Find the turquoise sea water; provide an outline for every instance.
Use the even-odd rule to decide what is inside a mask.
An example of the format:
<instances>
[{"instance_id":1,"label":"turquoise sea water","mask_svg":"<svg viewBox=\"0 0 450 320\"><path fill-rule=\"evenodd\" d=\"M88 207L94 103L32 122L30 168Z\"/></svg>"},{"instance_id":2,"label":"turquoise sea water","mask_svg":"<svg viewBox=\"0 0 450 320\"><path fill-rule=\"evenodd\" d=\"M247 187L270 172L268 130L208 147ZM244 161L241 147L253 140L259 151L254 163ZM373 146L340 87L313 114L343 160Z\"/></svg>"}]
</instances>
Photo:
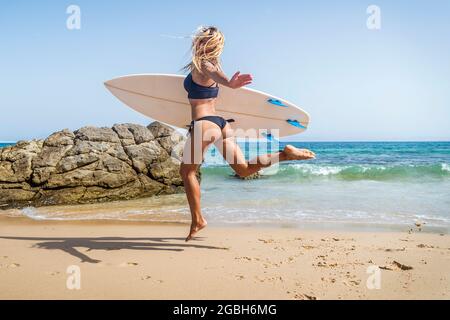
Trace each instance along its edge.
<instances>
[{"instance_id":1,"label":"turquoise sea water","mask_svg":"<svg viewBox=\"0 0 450 320\"><path fill-rule=\"evenodd\" d=\"M416 221L425 222L428 227L445 232L450 231L450 142L318 142L304 143L294 142L295 147L312 149L317 155L317 160L288 162L264 171L260 179L244 181L233 177L233 171L225 164L221 155L214 148L210 149L202 169L202 206L204 214L210 222L230 224L245 224L312 225L319 224L326 227L351 226L362 228L410 228ZM23 209L23 214L39 219L104 219L147 220L159 214L189 219L189 212L183 195L169 196L157 202L130 202L129 206L116 213L95 207L86 215L59 208L55 211L30 208ZM266 145L253 143L241 144L248 159L267 151ZM271 146L274 151L284 147L285 143Z\"/></svg>"},{"instance_id":2,"label":"turquoise sea water","mask_svg":"<svg viewBox=\"0 0 450 320\"><path fill-rule=\"evenodd\" d=\"M249 181L242 181L232 177L232 170L223 164L223 159L217 151L211 150L208 155L207 162L203 168L203 206L205 214L212 220L243 223L254 222L307 224L319 223L331 226L335 224L354 224L362 226L408 226L417 221L425 222L429 226L449 230L450 224L450 142L312 142L310 143L291 143L298 147L311 149L317 154L317 160L307 161L286 162L273 169L268 170L262 178ZM241 145L246 148L246 155L250 158L259 153L256 144ZM286 144L281 143L280 149Z\"/></svg>"}]
</instances>

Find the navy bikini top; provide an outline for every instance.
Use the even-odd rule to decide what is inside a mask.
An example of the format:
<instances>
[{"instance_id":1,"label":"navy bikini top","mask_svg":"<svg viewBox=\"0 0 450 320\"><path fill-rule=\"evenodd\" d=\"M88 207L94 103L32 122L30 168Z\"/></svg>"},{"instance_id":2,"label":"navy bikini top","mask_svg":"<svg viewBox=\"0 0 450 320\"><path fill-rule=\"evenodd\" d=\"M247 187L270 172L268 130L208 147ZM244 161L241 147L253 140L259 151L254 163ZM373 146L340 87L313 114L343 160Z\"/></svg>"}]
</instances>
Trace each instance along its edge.
<instances>
[{"instance_id":1,"label":"navy bikini top","mask_svg":"<svg viewBox=\"0 0 450 320\"><path fill-rule=\"evenodd\" d=\"M214 88L212 84L212 86L208 87L200 85L194 82L192 78L192 73L191 73L185 78L184 83L184 87L185 89L188 93L188 98L191 99L206 99L215 98L217 97L219 92L219 88L217 84Z\"/></svg>"}]
</instances>

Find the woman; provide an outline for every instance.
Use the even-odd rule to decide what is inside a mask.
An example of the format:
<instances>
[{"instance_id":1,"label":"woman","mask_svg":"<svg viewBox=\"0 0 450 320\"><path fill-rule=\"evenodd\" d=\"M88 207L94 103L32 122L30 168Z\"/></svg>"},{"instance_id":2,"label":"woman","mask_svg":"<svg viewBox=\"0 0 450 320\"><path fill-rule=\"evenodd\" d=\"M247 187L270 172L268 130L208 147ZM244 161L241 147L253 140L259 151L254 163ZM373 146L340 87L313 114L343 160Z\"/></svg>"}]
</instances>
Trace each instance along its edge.
<instances>
[{"instance_id":1,"label":"woman","mask_svg":"<svg viewBox=\"0 0 450 320\"><path fill-rule=\"evenodd\" d=\"M224 47L224 35L215 27L204 27L199 30L192 40L192 61L183 68L190 72L183 83L187 92L191 107L192 121L189 130L190 134L184 149L183 160L180 169L180 173L183 180L192 218L192 222L189 234L185 241L189 241L198 231L206 227L207 223L201 212L200 201L200 187L196 174L203 160L204 155L210 145L214 143L237 175L244 177L251 175L279 161L315 159L315 154L309 150L301 149L288 145L280 152L260 156L247 163L240 148L236 143L229 123L224 119L216 115L215 107L220 85L235 89L242 87L251 83L252 79L251 75L237 72L230 79L222 72L219 59Z\"/></svg>"}]
</instances>

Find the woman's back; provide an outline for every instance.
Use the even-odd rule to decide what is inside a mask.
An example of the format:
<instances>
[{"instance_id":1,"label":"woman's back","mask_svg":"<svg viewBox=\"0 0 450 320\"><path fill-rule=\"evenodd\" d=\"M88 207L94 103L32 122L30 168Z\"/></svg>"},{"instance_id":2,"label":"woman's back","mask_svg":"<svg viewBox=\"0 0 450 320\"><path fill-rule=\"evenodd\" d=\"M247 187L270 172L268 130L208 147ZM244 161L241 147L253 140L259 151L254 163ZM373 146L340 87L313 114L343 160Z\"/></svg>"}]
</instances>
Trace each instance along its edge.
<instances>
[{"instance_id":1,"label":"woman's back","mask_svg":"<svg viewBox=\"0 0 450 320\"><path fill-rule=\"evenodd\" d=\"M215 101L218 95L219 91L218 84L211 79L206 76L201 74L194 69L186 78L184 84L185 89L188 91L188 97L191 104L191 111L192 119L196 119L207 116L215 114Z\"/></svg>"}]
</instances>

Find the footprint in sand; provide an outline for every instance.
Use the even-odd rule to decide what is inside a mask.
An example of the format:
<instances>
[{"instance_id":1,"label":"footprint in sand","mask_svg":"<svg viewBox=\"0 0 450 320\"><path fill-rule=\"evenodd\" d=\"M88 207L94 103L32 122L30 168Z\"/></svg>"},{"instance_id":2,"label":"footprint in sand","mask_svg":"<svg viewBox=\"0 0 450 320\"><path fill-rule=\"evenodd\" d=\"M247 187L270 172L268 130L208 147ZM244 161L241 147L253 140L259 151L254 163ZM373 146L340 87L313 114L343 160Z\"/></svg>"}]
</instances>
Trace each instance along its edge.
<instances>
[{"instance_id":1,"label":"footprint in sand","mask_svg":"<svg viewBox=\"0 0 450 320\"><path fill-rule=\"evenodd\" d=\"M328 279L324 277L323 278L322 276L321 281L326 282L335 283L336 281L336 279L334 278L328 278Z\"/></svg>"},{"instance_id":2,"label":"footprint in sand","mask_svg":"<svg viewBox=\"0 0 450 320\"><path fill-rule=\"evenodd\" d=\"M290 256L289 258L288 256L287 263L293 263L295 261L295 257L294 256Z\"/></svg>"},{"instance_id":3,"label":"footprint in sand","mask_svg":"<svg viewBox=\"0 0 450 320\"><path fill-rule=\"evenodd\" d=\"M243 256L241 257L237 257L233 258L236 260L240 260L251 261L252 259L252 258L247 256ZM255 260L257 260L256 258Z\"/></svg>"},{"instance_id":4,"label":"footprint in sand","mask_svg":"<svg viewBox=\"0 0 450 320\"><path fill-rule=\"evenodd\" d=\"M317 297L312 295L305 294L299 293L294 292L294 299L301 300L317 300ZM288 291L287 293L289 294L290 292Z\"/></svg>"},{"instance_id":5,"label":"footprint in sand","mask_svg":"<svg viewBox=\"0 0 450 320\"><path fill-rule=\"evenodd\" d=\"M142 276L141 279L142 280L144 281L153 279L152 276L148 275L144 276ZM158 280L154 280L154 282L157 282L161 284L162 283L164 283L164 281L159 279Z\"/></svg>"},{"instance_id":6,"label":"footprint in sand","mask_svg":"<svg viewBox=\"0 0 450 320\"><path fill-rule=\"evenodd\" d=\"M121 264L118 266L123 267L137 266L140 265L136 262L125 262Z\"/></svg>"},{"instance_id":7,"label":"footprint in sand","mask_svg":"<svg viewBox=\"0 0 450 320\"><path fill-rule=\"evenodd\" d=\"M361 280L351 280L347 281L345 280L341 282L346 286L359 286L361 282Z\"/></svg>"},{"instance_id":8,"label":"footprint in sand","mask_svg":"<svg viewBox=\"0 0 450 320\"><path fill-rule=\"evenodd\" d=\"M20 267L20 264L16 263L13 263L9 264L0 264L0 268L8 268L8 269L12 268L16 268Z\"/></svg>"},{"instance_id":9,"label":"footprint in sand","mask_svg":"<svg viewBox=\"0 0 450 320\"><path fill-rule=\"evenodd\" d=\"M328 263L325 261L320 261L316 264L312 264L313 266L329 268L333 268L338 266L339 265L335 262L336 263Z\"/></svg>"},{"instance_id":10,"label":"footprint in sand","mask_svg":"<svg viewBox=\"0 0 450 320\"><path fill-rule=\"evenodd\" d=\"M361 283L361 280L350 280L349 282L351 283L349 284L358 285Z\"/></svg>"},{"instance_id":11,"label":"footprint in sand","mask_svg":"<svg viewBox=\"0 0 450 320\"><path fill-rule=\"evenodd\" d=\"M391 249L393 248L388 248L383 251L387 252L399 252L406 251L406 249L404 246L403 248L399 248Z\"/></svg>"},{"instance_id":12,"label":"footprint in sand","mask_svg":"<svg viewBox=\"0 0 450 320\"><path fill-rule=\"evenodd\" d=\"M418 244L417 247L420 248L427 248L431 249L435 248L434 246L430 245L422 244Z\"/></svg>"},{"instance_id":13,"label":"footprint in sand","mask_svg":"<svg viewBox=\"0 0 450 320\"><path fill-rule=\"evenodd\" d=\"M268 282L274 283L275 282L284 282L284 278L281 276L273 276L262 278L255 276L255 279L260 282L262 282L262 283L267 281Z\"/></svg>"},{"instance_id":14,"label":"footprint in sand","mask_svg":"<svg viewBox=\"0 0 450 320\"><path fill-rule=\"evenodd\" d=\"M263 242L265 244L271 243L275 243L275 240L273 239L258 239L258 241Z\"/></svg>"}]
</instances>

